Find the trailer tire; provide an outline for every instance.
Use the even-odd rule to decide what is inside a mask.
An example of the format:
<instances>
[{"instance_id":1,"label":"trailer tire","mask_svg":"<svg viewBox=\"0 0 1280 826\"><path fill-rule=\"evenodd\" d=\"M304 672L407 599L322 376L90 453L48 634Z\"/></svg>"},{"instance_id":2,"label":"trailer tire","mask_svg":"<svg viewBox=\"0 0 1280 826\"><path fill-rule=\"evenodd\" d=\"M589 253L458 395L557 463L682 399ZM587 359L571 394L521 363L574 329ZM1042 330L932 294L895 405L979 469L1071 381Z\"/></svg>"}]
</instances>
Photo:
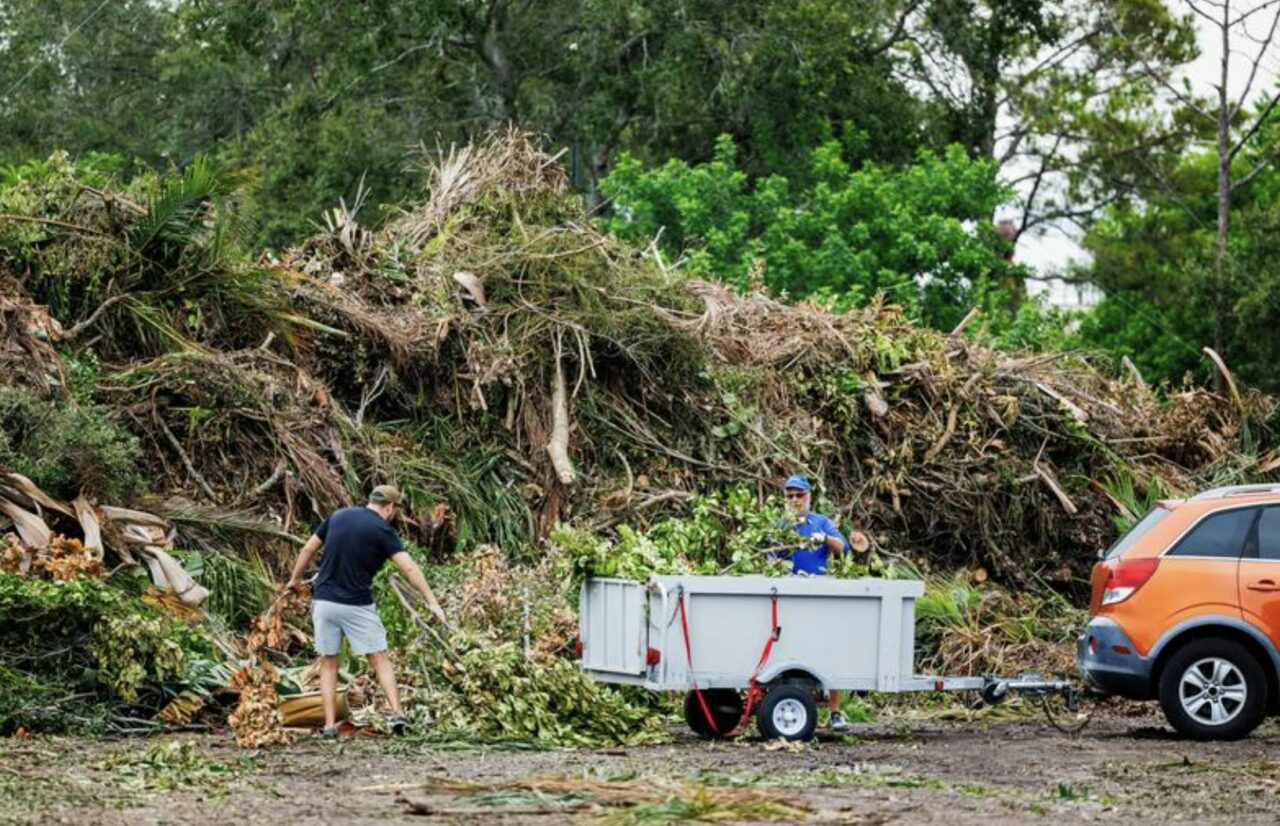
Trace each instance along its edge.
<instances>
[{"instance_id":1,"label":"trailer tire","mask_svg":"<svg viewBox=\"0 0 1280 826\"><path fill-rule=\"evenodd\" d=\"M757 709L757 722L760 733L766 739L780 738L792 741L806 741L812 739L817 723L817 708L811 688L789 682L776 686L768 691Z\"/></svg>"},{"instance_id":2,"label":"trailer tire","mask_svg":"<svg viewBox=\"0 0 1280 826\"><path fill-rule=\"evenodd\" d=\"M738 724L744 712L744 700L738 690L722 689L705 689L701 692L715 723L715 730L708 724L707 717L695 691L687 692L684 703L684 714L686 722L694 733L705 739L717 739L727 737Z\"/></svg>"}]
</instances>

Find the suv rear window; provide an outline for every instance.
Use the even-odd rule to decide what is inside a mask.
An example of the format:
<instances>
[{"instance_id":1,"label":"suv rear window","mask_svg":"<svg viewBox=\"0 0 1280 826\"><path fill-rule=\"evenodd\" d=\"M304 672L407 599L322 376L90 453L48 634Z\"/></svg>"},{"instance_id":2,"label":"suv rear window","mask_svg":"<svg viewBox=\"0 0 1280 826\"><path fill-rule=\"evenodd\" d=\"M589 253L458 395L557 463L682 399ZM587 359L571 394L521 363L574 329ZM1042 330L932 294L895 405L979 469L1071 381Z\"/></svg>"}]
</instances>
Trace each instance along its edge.
<instances>
[{"instance_id":1,"label":"suv rear window","mask_svg":"<svg viewBox=\"0 0 1280 826\"><path fill-rule=\"evenodd\" d=\"M1126 551L1154 527L1159 522L1172 512L1161 506L1157 506L1147 514L1124 534L1110 547L1105 555L1105 559L1111 559L1117 557Z\"/></svg>"},{"instance_id":2,"label":"suv rear window","mask_svg":"<svg viewBox=\"0 0 1280 826\"><path fill-rule=\"evenodd\" d=\"M1237 558L1241 556L1245 540L1254 517L1259 510L1253 506L1210 514L1204 518L1187 534L1177 544L1168 554L1174 556Z\"/></svg>"}]
</instances>

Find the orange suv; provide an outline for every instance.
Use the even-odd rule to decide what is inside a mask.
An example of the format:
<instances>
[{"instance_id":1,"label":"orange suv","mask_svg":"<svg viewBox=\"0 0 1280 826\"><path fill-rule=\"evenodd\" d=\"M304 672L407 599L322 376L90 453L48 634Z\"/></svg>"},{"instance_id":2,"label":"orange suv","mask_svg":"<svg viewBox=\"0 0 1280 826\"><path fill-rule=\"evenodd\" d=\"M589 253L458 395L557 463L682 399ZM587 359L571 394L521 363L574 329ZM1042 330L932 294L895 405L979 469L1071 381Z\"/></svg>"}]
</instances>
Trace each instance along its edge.
<instances>
[{"instance_id":1,"label":"orange suv","mask_svg":"<svg viewBox=\"0 0 1280 826\"><path fill-rule=\"evenodd\" d=\"M1182 734L1199 739L1232 739L1247 736L1280 701L1280 502L1280 485L1250 485L1212 489L1187 500L1162 501L1103 555L1092 571L1091 619L1078 642L1078 663L1087 680L1103 692L1144 700L1158 698L1169 722Z\"/></svg>"}]
</instances>

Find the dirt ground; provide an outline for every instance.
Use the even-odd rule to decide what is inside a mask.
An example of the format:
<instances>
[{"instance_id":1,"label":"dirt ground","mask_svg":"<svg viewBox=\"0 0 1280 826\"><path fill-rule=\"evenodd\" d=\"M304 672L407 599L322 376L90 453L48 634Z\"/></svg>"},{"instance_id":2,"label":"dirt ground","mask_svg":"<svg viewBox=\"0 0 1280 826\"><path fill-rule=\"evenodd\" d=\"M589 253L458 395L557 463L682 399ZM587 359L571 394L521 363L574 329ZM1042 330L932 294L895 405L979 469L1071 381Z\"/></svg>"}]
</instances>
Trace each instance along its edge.
<instances>
[{"instance_id":1,"label":"dirt ground","mask_svg":"<svg viewBox=\"0 0 1280 826\"><path fill-rule=\"evenodd\" d=\"M788 822L887 824L1030 822L1068 823L1116 819L1208 823L1274 823L1280 820L1280 727L1274 719L1244 742L1203 744L1177 739L1153 712L1139 716L1097 715L1079 735L1064 735L1040 720L903 720L855 727L855 734L789 749L761 742L707 743L680 732L670 745L575 751L448 750L403 740L362 737L336 744L303 739L289 747L244 754L224 735L190 735L109 741L68 738L0 739L0 821L19 823L456 823L675 822L696 818L726 822L766 819Z\"/></svg>"}]
</instances>

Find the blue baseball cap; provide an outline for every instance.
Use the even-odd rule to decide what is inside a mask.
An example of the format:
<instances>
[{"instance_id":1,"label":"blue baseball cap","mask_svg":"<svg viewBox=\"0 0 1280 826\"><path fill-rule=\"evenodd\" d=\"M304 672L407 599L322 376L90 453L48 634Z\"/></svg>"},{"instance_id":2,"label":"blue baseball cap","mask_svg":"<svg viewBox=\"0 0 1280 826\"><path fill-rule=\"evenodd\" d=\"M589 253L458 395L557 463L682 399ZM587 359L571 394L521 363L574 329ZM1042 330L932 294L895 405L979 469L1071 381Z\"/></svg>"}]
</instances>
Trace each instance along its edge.
<instances>
[{"instance_id":1,"label":"blue baseball cap","mask_svg":"<svg viewBox=\"0 0 1280 826\"><path fill-rule=\"evenodd\" d=\"M804 476L798 475L793 475L786 479L782 489L797 489L805 491L811 491L811 486L809 482Z\"/></svg>"}]
</instances>

